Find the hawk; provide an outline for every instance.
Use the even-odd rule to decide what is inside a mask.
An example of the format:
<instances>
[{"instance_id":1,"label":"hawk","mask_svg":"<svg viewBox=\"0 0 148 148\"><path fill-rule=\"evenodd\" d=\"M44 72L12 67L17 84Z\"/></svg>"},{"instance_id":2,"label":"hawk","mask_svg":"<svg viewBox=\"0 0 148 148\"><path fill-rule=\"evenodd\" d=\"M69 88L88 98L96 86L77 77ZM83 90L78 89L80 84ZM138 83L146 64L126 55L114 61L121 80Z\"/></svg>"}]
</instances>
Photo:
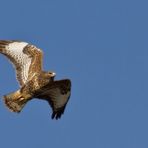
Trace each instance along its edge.
<instances>
[{"instance_id":1,"label":"hawk","mask_svg":"<svg viewBox=\"0 0 148 148\"><path fill-rule=\"evenodd\" d=\"M7 57L14 66L16 71L16 77L20 85L20 88L16 91L9 94L3 96L5 105L11 110L9 111L20 113L23 108L26 104L26 103L34 98L39 98L37 99L45 100L48 102L52 109L52 113L51 118L54 119L59 119L64 112L67 103L70 97L71 91L71 81L68 79L58 80L54 80L56 73L55 73L51 71L43 71L42 64L43 54L42 50L33 45L29 44L25 42L12 40L0 40L0 53Z\"/></svg>"}]
</instances>

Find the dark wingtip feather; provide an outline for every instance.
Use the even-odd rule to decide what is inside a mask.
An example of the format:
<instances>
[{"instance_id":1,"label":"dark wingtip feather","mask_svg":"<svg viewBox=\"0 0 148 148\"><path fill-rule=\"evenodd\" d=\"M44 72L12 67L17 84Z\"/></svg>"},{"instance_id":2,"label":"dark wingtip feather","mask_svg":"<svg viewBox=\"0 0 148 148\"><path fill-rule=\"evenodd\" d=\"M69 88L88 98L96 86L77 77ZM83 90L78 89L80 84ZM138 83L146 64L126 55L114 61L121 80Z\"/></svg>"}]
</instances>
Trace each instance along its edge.
<instances>
[{"instance_id":1,"label":"dark wingtip feather","mask_svg":"<svg viewBox=\"0 0 148 148\"><path fill-rule=\"evenodd\" d=\"M52 119L54 119L55 115L55 113L53 111L51 118Z\"/></svg>"},{"instance_id":2,"label":"dark wingtip feather","mask_svg":"<svg viewBox=\"0 0 148 148\"><path fill-rule=\"evenodd\" d=\"M51 117L52 119L56 119L57 120L61 118L61 116L64 112L63 108L62 110L54 111L53 112Z\"/></svg>"}]
</instances>

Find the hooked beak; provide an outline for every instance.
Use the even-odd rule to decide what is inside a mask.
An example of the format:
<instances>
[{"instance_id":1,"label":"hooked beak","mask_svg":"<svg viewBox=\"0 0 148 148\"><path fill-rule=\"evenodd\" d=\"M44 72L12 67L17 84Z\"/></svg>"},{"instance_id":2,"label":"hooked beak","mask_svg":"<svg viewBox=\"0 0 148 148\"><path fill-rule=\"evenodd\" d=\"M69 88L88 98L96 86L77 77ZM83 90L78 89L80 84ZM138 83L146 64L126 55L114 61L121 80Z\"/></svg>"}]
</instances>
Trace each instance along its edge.
<instances>
[{"instance_id":1,"label":"hooked beak","mask_svg":"<svg viewBox=\"0 0 148 148\"><path fill-rule=\"evenodd\" d=\"M54 78L56 75L56 73L53 72L52 75Z\"/></svg>"}]
</instances>

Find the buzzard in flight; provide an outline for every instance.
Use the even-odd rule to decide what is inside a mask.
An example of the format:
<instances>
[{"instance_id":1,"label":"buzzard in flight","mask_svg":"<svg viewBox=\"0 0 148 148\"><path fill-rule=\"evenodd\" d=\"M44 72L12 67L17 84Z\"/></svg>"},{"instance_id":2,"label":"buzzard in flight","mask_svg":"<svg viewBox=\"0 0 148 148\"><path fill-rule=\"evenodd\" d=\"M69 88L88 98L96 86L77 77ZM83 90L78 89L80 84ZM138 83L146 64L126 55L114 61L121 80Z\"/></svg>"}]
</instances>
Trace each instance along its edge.
<instances>
[{"instance_id":1,"label":"buzzard in flight","mask_svg":"<svg viewBox=\"0 0 148 148\"><path fill-rule=\"evenodd\" d=\"M51 107L53 112L52 113L51 118L54 119L59 119L64 112L67 103L70 97L71 91L71 82L69 79L59 80L54 80L54 78L56 74L54 72L48 71L47 72L42 70L42 64L43 54L41 50L33 45L29 44L25 42L10 40L0 40L0 53L4 55L11 61L15 68L16 72L16 76L18 81L20 85L20 89L12 93L5 95L4 96L4 101L6 105L11 111L19 113L23 108L28 101L34 98L36 98L48 101L48 102Z\"/></svg>"}]
</instances>

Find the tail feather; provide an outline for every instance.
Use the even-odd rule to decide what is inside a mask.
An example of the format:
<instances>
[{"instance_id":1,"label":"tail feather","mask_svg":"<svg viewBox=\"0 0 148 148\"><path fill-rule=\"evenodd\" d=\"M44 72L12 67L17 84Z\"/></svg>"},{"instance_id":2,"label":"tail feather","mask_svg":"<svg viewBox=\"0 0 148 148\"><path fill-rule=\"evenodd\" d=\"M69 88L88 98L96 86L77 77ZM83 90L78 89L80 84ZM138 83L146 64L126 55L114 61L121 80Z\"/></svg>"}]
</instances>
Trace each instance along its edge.
<instances>
[{"instance_id":1,"label":"tail feather","mask_svg":"<svg viewBox=\"0 0 148 148\"><path fill-rule=\"evenodd\" d=\"M11 93L4 96L3 95L5 105L7 106L10 111L20 113L18 112L22 112L21 111L25 105L28 101L28 99L26 99L23 97L22 96L21 92L20 91L16 91L16 92Z\"/></svg>"}]
</instances>

